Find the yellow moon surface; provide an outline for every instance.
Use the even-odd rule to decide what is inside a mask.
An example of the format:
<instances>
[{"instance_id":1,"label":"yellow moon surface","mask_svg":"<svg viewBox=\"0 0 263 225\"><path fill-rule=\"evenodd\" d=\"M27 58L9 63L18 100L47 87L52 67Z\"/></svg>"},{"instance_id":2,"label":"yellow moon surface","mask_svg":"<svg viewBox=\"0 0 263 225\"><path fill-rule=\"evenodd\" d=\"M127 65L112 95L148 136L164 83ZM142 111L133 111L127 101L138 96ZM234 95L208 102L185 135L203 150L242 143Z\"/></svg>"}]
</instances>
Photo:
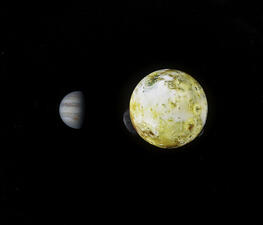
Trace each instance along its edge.
<instances>
[{"instance_id":1,"label":"yellow moon surface","mask_svg":"<svg viewBox=\"0 0 263 225\"><path fill-rule=\"evenodd\" d=\"M178 148L190 142L196 138L202 130L206 121L208 110L207 98L202 87L193 77L186 73L175 69L163 69L151 73L142 79L135 88L131 96L129 109L130 111L130 117L133 125L138 134L146 141L155 146L162 148Z\"/></svg>"}]
</instances>

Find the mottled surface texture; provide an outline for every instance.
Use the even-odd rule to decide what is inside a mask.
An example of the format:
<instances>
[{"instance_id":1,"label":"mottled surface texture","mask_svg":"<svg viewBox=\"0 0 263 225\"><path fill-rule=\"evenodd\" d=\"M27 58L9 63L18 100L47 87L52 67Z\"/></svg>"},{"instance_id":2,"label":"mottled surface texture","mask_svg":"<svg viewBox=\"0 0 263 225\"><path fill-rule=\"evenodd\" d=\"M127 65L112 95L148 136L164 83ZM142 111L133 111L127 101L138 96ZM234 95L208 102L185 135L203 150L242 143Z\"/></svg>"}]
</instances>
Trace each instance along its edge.
<instances>
[{"instance_id":1,"label":"mottled surface texture","mask_svg":"<svg viewBox=\"0 0 263 225\"><path fill-rule=\"evenodd\" d=\"M181 71L168 69L164 69L153 72L141 80L134 90L131 97L130 104L130 115L133 126L141 137L148 142L160 148L176 148L184 145L196 138L201 131L206 121L208 109L206 96L200 84L191 76Z\"/></svg>"},{"instance_id":2,"label":"mottled surface texture","mask_svg":"<svg viewBox=\"0 0 263 225\"><path fill-rule=\"evenodd\" d=\"M72 128L78 129L81 128L83 122L84 106L84 97L81 91L74 91L65 96L62 100L60 104L59 111L61 118L65 124Z\"/></svg>"}]
</instances>

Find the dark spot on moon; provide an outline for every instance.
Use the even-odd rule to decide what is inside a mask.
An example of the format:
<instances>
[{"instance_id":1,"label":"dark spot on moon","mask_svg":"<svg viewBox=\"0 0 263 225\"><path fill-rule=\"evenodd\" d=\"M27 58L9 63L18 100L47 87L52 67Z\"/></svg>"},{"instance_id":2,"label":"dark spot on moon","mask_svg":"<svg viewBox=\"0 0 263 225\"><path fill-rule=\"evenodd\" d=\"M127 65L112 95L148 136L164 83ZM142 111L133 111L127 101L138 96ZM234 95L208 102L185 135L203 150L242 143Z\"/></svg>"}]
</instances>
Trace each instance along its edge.
<instances>
[{"instance_id":1,"label":"dark spot on moon","mask_svg":"<svg viewBox=\"0 0 263 225\"><path fill-rule=\"evenodd\" d=\"M191 132L194 126L194 124L189 124L188 130L189 129Z\"/></svg>"},{"instance_id":2,"label":"dark spot on moon","mask_svg":"<svg viewBox=\"0 0 263 225\"><path fill-rule=\"evenodd\" d=\"M176 107L176 103L172 102L171 101L171 105L174 107Z\"/></svg>"},{"instance_id":3,"label":"dark spot on moon","mask_svg":"<svg viewBox=\"0 0 263 225\"><path fill-rule=\"evenodd\" d=\"M198 106L196 106L195 110L196 108L196 111L199 111L201 108Z\"/></svg>"},{"instance_id":4,"label":"dark spot on moon","mask_svg":"<svg viewBox=\"0 0 263 225\"><path fill-rule=\"evenodd\" d=\"M155 136L154 133L150 130L143 130L142 133L146 136L154 137Z\"/></svg>"},{"instance_id":5,"label":"dark spot on moon","mask_svg":"<svg viewBox=\"0 0 263 225\"><path fill-rule=\"evenodd\" d=\"M152 76L148 79L147 86L151 86L155 83L156 83L160 75L156 74L158 75L154 75Z\"/></svg>"}]
</instances>

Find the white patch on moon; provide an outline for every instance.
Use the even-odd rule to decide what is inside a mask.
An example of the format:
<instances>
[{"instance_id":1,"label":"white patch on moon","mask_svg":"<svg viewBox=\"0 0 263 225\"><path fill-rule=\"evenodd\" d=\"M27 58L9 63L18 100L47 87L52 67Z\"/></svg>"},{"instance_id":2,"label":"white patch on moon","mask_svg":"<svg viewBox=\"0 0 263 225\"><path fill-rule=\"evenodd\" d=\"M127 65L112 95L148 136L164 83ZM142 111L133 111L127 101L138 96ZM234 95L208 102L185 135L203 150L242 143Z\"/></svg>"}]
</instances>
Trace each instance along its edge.
<instances>
[{"instance_id":1,"label":"white patch on moon","mask_svg":"<svg viewBox=\"0 0 263 225\"><path fill-rule=\"evenodd\" d=\"M179 147L193 140L200 132L205 124L208 110L207 101L204 91L200 84L191 76L179 70L166 69L156 71L148 75L141 80L135 88L131 97L130 104L130 108L131 120L138 134L145 140L154 145L165 148L172 148Z\"/></svg>"}]
</instances>

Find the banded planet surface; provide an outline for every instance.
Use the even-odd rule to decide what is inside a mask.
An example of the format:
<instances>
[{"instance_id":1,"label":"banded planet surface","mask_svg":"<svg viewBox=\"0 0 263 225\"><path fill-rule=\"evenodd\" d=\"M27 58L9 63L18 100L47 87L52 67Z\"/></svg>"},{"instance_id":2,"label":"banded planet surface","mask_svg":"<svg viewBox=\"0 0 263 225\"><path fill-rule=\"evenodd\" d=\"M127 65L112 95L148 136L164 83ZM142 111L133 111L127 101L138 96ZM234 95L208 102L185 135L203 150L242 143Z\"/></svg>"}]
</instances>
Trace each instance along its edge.
<instances>
[{"instance_id":1,"label":"banded planet surface","mask_svg":"<svg viewBox=\"0 0 263 225\"><path fill-rule=\"evenodd\" d=\"M66 125L70 127L75 129L79 129L81 128L83 124L84 110L84 96L82 92L80 91L75 91L66 95L62 100L59 107L59 113L62 120Z\"/></svg>"}]
</instances>

